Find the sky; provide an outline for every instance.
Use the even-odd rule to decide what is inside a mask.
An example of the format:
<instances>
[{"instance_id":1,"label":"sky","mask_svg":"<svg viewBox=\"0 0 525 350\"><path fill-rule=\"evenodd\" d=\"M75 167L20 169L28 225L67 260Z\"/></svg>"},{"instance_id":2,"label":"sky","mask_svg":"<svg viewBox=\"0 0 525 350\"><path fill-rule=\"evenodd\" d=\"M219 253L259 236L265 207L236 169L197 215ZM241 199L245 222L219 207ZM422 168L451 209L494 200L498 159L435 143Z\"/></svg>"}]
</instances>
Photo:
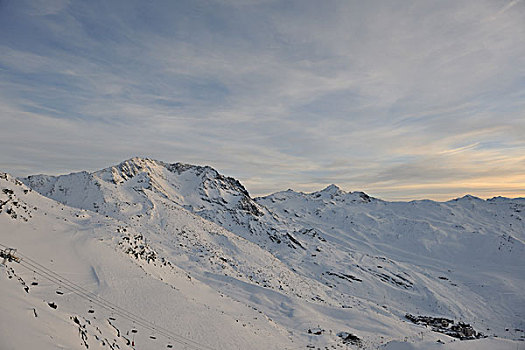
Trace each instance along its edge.
<instances>
[{"instance_id":1,"label":"sky","mask_svg":"<svg viewBox=\"0 0 525 350\"><path fill-rule=\"evenodd\" d=\"M446 200L468 194L486 198L496 196L525 197L525 0L418 0L384 1L158 0L0 0L0 170L20 177L36 173L61 174L83 170L94 171L136 156L211 166L226 175L239 179L253 195L262 195L290 188L309 193L333 183L348 191L360 190L387 200L435 199Z\"/></svg>"}]
</instances>

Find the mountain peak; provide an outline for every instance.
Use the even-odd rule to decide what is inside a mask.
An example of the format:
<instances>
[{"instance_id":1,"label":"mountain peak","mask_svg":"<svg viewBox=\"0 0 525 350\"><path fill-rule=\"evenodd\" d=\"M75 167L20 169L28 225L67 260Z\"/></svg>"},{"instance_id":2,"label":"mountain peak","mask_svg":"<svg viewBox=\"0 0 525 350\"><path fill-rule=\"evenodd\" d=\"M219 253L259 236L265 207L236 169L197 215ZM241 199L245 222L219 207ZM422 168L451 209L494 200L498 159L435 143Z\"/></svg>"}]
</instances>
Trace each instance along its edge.
<instances>
[{"instance_id":1,"label":"mountain peak","mask_svg":"<svg viewBox=\"0 0 525 350\"><path fill-rule=\"evenodd\" d=\"M453 201L484 201L484 200L478 197L468 194L461 197L450 200Z\"/></svg>"},{"instance_id":2,"label":"mountain peak","mask_svg":"<svg viewBox=\"0 0 525 350\"><path fill-rule=\"evenodd\" d=\"M154 173L158 171L161 167L165 167L164 163L147 158L136 157L132 157L116 165L94 172L93 174L101 178L102 180L111 182L115 184L122 183L142 173L146 173L150 176Z\"/></svg>"},{"instance_id":3,"label":"mountain peak","mask_svg":"<svg viewBox=\"0 0 525 350\"><path fill-rule=\"evenodd\" d=\"M163 164L164 163L150 158L145 158L136 156L125 160L121 162L117 165L116 166L134 165L143 167L144 166L150 166L154 165Z\"/></svg>"},{"instance_id":4,"label":"mountain peak","mask_svg":"<svg viewBox=\"0 0 525 350\"><path fill-rule=\"evenodd\" d=\"M207 165L205 166L195 165L184 163L176 162L178 163L167 164L166 167L169 171L176 173L180 175L181 173L192 170L197 176L201 176L216 177L221 176L218 171L211 167Z\"/></svg>"},{"instance_id":5,"label":"mountain peak","mask_svg":"<svg viewBox=\"0 0 525 350\"><path fill-rule=\"evenodd\" d=\"M336 193L340 191L342 191L340 187L334 184L330 184L322 190L318 192L321 192L333 194Z\"/></svg>"},{"instance_id":6,"label":"mountain peak","mask_svg":"<svg viewBox=\"0 0 525 350\"><path fill-rule=\"evenodd\" d=\"M323 189L322 190L311 193L315 198L330 196L331 197L345 194L345 193L341 188L334 184L330 184L332 185L329 185Z\"/></svg>"}]
</instances>

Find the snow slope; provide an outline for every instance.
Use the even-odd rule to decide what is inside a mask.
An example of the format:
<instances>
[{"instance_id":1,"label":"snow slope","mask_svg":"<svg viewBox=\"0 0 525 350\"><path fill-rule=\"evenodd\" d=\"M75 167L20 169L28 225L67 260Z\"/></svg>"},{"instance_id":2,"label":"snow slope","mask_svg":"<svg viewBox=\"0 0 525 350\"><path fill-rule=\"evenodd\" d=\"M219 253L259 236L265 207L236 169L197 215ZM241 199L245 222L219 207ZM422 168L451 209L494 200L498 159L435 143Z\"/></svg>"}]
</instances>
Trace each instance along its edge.
<instances>
[{"instance_id":1,"label":"snow slope","mask_svg":"<svg viewBox=\"0 0 525 350\"><path fill-rule=\"evenodd\" d=\"M45 348L134 348L129 341L133 340L136 348L155 349L171 345L175 348L181 343L190 348L237 349L287 349L304 348L309 344L336 344L342 347L342 340L334 334L347 324L354 322L373 324L385 334L413 333L412 326L403 324L397 325L388 318L370 311L341 310L307 301L297 295L280 294L262 284L265 279L278 279L300 290L304 281L261 248L181 208L172 212L169 221L177 222L178 232L163 233L140 223L132 225L90 211L74 209L41 196L5 174L2 180L1 245L17 247L22 258L21 264L7 263L1 294L9 296L1 303L2 316L2 348ZM335 329L322 337L309 335L306 327L314 328L319 321Z\"/></svg>"},{"instance_id":2,"label":"snow slope","mask_svg":"<svg viewBox=\"0 0 525 350\"><path fill-rule=\"evenodd\" d=\"M422 348L438 339L453 347L466 343L409 322L404 317L406 313L446 317L472 324L475 329L492 337L476 341L515 349L524 338L524 252L525 230L523 211L525 200L498 198L486 201L471 196L440 204L431 201L387 202L372 198L361 192L347 193L333 185L321 191L309 194L287 191L254 200L238 181L220 174L212 168L162 162L149 159L133 158L115 166L92 173L82 172L57 177L41 175L20 179L34 191L6 175L1 186L16 194L16 202L43 209L26 212L18 207L11 209L13 198L2 209L0 243L13 246L36 261L63 260L62 271L77 270L78 280L92 292L140 315L146 309L147 320L158 322L166 329L213 348L235 349L254 348L276 349L316 347L345 348L375 348L392 340ZM73 311L93 322L76 301L67 304L68 312L61 318L70 327ZM28 309L38 301L28 301L23 288L19 294L12 290L9 299L16 298ZM149 335L139 339L152 348L161 348ZM361 340L353 344L343 339L350 332ZM34 334L53 334L42 325ZM58 311L44 304L46 313L56 316ZM22 276L22 269L10 263L16 274ZM175 321L166 314L180 315ZM494 335L509 339L500 342ZM11 194L1 192L6 201Z\"/></svg>"},{"instance_id":3,"label":"snow slope","mask_svg":"<svg viewBox=\"0 0 525 350\"><path fill-rule=\"evenodd\" d=\"M321 191L309 194L290 191L278 193L256 200L259 204L264 205L293 223L301 225L325 239L329 244L314 257L320 272L337 266L337 273L345 272L362 281L358 283L353 280L342 288L350 288L353 294L376 300L389 300L389 306L412 313L452 316L475 324L484 332L505 336L507 328L523 328L525 309L524 293L525 241L525 199L496 198L486 201L469 196L444 203L429 201L387 202L371 198L360 192L347 193L332 185Z\"/></svg>"},{"instance_id":4,"label":"snow slope","mask_svg":"<svg viewBox=\"0 0 525 350\"><path fill-rule=\"evenodd\" d=\"M121 348L159 349L171 344L173 348L218 349L246 348L279 349L291 347L292 343L284 330L259 314L252 307L231 299L193 278L173 264L160 258L151 259L151 249L145 244L139 248L124 238L133 236L132 241L141 234L132 228L127 228L125 233L121 222L88 211L74 209L40 196L7 175L0 178L3 208L0 214L1 245L17 247L22 260L20 264L8 263L2 275L0 344L2 349L57 348L93 348L114 349ZM129 341L134 341L136 347L132 347Z\"/></svg>"}]
</instances>

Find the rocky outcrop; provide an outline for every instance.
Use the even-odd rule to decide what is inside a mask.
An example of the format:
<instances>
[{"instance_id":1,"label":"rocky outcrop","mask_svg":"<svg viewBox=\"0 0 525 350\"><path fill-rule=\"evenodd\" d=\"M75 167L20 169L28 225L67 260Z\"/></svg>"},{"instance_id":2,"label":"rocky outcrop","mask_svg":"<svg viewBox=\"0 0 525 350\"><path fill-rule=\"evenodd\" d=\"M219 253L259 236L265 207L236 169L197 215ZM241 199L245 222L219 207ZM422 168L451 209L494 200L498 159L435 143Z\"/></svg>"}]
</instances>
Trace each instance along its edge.
<instances>
[{"instance_id":1,"label":"rocky outcrop","mask_svg":"<svg viewBox=\"0 0 525 350\"><path fill-rule=\"evenodd\" d=\"M457 338L461 340L466 340L477 339L485 337L481 332L475 331L473 327L469 324L461 322L455 324L454 320L449 319L445 318L425 316L415 316L410 314L406 314L405 317L412 322L420 325L429 326L433 331L445 334L452 337Z\"/></svg>"}]
</instances>

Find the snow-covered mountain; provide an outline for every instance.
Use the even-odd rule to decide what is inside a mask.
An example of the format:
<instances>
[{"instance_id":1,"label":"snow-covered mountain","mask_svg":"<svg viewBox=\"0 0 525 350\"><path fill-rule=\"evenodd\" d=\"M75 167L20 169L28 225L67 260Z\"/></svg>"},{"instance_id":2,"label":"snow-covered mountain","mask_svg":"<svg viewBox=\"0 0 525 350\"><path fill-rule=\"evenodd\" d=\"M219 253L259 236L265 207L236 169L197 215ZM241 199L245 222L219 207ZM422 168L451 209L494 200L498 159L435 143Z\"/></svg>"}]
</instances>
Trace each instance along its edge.
<instances>
[{"instance_id":1,"label":"snow-covered mountain","mask_svg":"<svg viewBox=\"0 0 525 350\"><path fill-rule=\"evenodd\" d=\"M336 267L338 275L330 275L337 285L346 284L341 288L369 300L388 301L388 306L415 313L447 315L473 322L482 330L503 336L510 323L515 328L522 328L525 311L524 294L521 290L524 281L525 243L524 199L493 198L487 201L468 196L444 203L429 201L387 202L372 198L361 192L347 193L332 185L321 191L309 194L285 191L256 200L290 221L308 228L304 235L313 234L321 236L329 243L311 261L322 271ZM352 276L351 281L340 278L349 272Z\"/></svg>"},{"instance_id":2,"label":"snow-covered mountain","mask_svg":"<svg viewBox=\"0 0 525 350\"><path fill-rule=\"evenodd\" d=\"M205 246L214 245L225 251L234 250L240 261L247 260L246 256L262 259L266 258L264 251L213 224L196 217L182 209L177 222L182 228L167 252L157 251L146 241L149 234L157 233L89 211L69 207L40 195L6 174L0 177L2 191L0 197L1 248L14 247L18 249L16 255L22 258L20 263L7 263L2 276L0 314L0 348L5 349L87 349L158 349L170 346L176 349L289 348L294 346L285 329L262 314L253 306L234 299L196 278L208 271L207 267L199 268L200 252ZM166 235L162 239L168 240L174 238ZM222 262L222 257L210 256ZM183 270L178 265L190 267Z\"/></svg>"},{"instance_id":3,"label":"snow-covered mountain","mask_svg":"<svg viewBox=\"0 0 525 350\"><path fill-rule=\"evenodd\" d=\"M150 215L155 213L153 200L161 199L190 211L202 217L243 234L248 234L250 238L260 236L260 243L264 244L268 238L278 240L272 233L256 224L262 216L270 214L253 200L239 181L222 175L210 167L194 166L180 163L170 164L150 159L132 158L112 167L92 173L84 172L55 177L42 175L30 176L22 181L42 194L70 206L103 213L112 217L127 219L139 215Z\"/></svg>"},{"instance_id":4,"label":"snow-covered mountain","mask_svg":"<svg viewBox=\"0 0 525 350\"><path fill-rule=\"evenodd\" d=\"M291 190L253 199L239 181L222 175L210 167L166 163L150 159L132 158L115 166L91 173L83 172L60 176L37 175L17 180L6 174L1 177L2 193L0 198L1 244L18 248L20 252L53 270L79 276L77 282L93 293L135 314L140 315L164 329L152 339L140 332L132 334L143 348L162 348L178 336L195 347L230 349L342 348L411 348L431 348L439 340L454 348L453 328L463 321L490 338L469 341L470 346L516 348L516 341L525 339L525 274L525 199L496 198L485 200L468 196L444 203L430 201L388 202L373 198L362 192L346 192L333 185L318 192L306 194ZM4 301L2 309L16 314L22 325L25 318L30 318L35 339L49 336L55 332L29 312L21 313L15 310L44 308L46 315L60 319L65 328L81 328L74 319L93 329L77 340L100 345L101 336L96 329L106 328L106 347L111 336L121 349L128 340L115 335L133 327L133 317L115 328L117 318L108 313L95 321L80 300L67 300L63 314L39 301L55 295L56 283L33 288L25 295L12 279L3 287L17 304ZM8 262L7 273L25 281L39 277ZM439 328L427 319L406 318L406 314L447 318L456 323ZM16 343L15 332L5 331L0 337ZM2 328L9 320L1 316ZM50 346L68 340L50 341ZM95 313L108 311L99 307Z\"/></svg>"}]
</instances>

